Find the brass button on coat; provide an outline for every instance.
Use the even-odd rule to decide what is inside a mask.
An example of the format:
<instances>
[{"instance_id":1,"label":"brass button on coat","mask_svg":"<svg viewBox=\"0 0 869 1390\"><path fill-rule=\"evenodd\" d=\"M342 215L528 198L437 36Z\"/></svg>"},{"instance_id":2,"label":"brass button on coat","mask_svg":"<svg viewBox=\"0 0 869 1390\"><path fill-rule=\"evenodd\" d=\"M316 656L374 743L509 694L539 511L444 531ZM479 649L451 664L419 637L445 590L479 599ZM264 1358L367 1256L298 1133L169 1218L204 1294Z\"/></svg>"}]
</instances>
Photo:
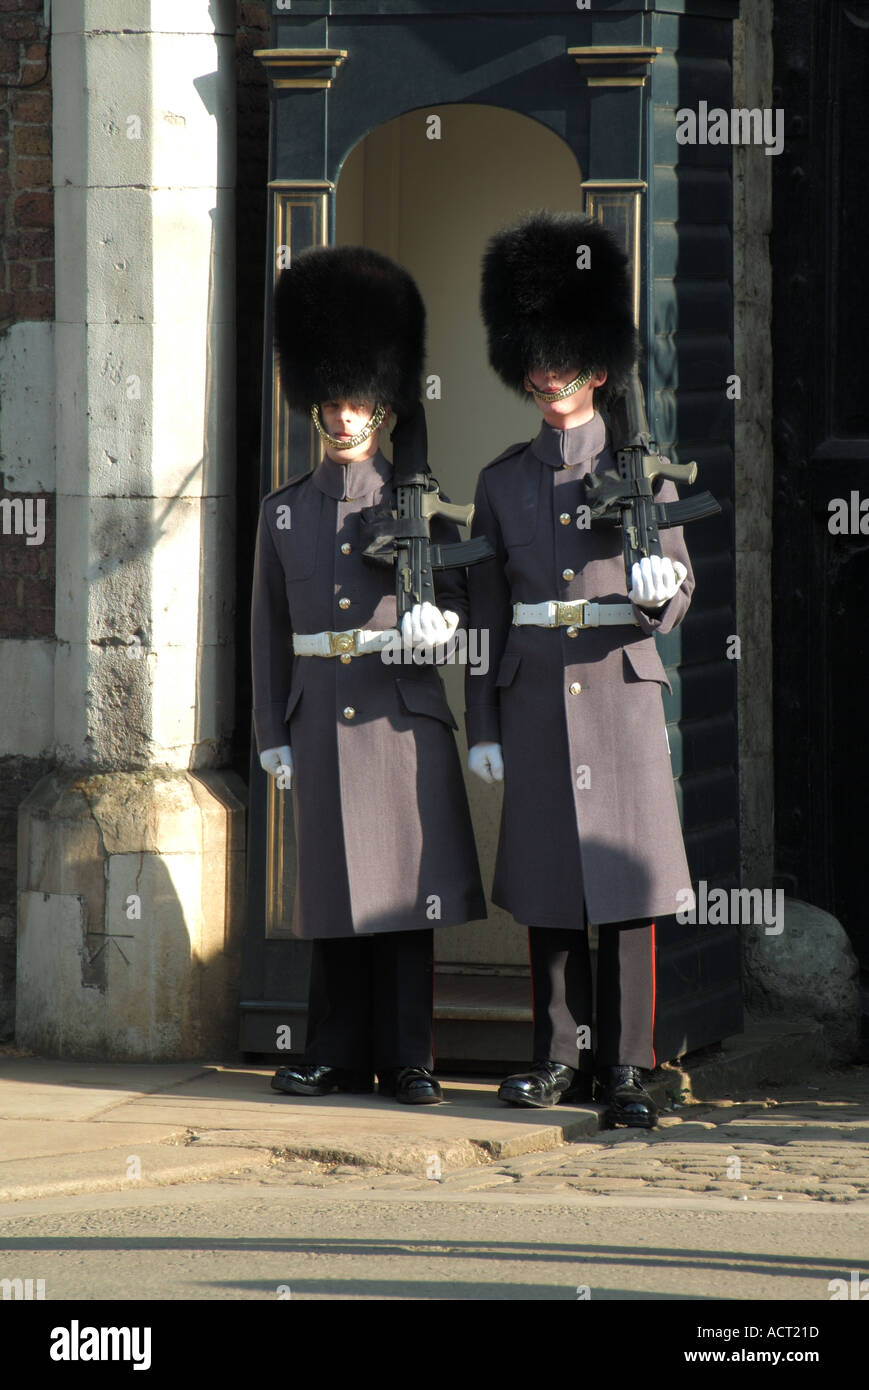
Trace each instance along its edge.
<instances>
[{"instance_id":1,"label":"brass button on coat","mask_svg":"<svg viewBox=\"0 0 869 1390\"><path fill-rule=\"evenodd\" d=\"M345 542L340 547L342 555L350 555L352 548L350 544Z\"/></svg>"},{"instance_id":2,"label":"brass button on coat","mask_svg":"<svg viewBox=\"0 0 869 1390\"><path fill-rule=\"evenodd\" d=\"M349 664L353 658L350 655L341 655L339 659L342 664Z\"/></svg>"},{"instance_id":3,"label":"brass button on coat","mask_svg":"<svg viewBox=\"0 0 869 1390\"><path fill-rule=\"evenodd\" d=\"M578 636L579 628L575 626L569 626L566 630L566 635L570 638L574 638Z\"/></svg>"},{"instance_id":4,"label":"brass button on coat","mask_svg":"<svg viewBox=\"0 0 869 1390\"><path fill-rule=\"evenodd\" d=\"M344 717L348 720L352 720L355 716L356 712L355 708L351 706L344 707L343 713Z\"/></svg>"},{"instance_id":5,"label":"brass button on coat","mask_svg":"<svg viewBox=\"0 0 869 1390\"><path fill-rule=\"evenodd\" d=\"M566 581L572 581L575 577L575 573L571 568L566 568L562 573L562 579Z\"/></svg>"},{"instance_id":6,"label":"brass button on coat","mask_svg":"<svg viewBox=\"0 0 869 1390\"><path fill-rule=\"evenodd\" d=\"M582 688L581 684L578 682L573 682L569 687L570 693L575 695L581 692Z\"/></svg>"},{"instance_id":7,"label":"brass button on coat","mask_svg":"<svg viewBox=\"0 0 869 1390\"><path fill-rule=\"evenodd\" d=\"M562 525L569 525L571 520L570 514L566 512L560 514L559 520Z\"/></svg>"},{"instance_id":8,"label":"brass button on coat","mask_svg":"<svg viewBox=\"0 0 869 1390\"><path fill-rule=\"evenodd\" d=\"M349 598L343 598L339 600L339 608L343 610L349 609L351 602Z\"/></svg>"}]
</instances>

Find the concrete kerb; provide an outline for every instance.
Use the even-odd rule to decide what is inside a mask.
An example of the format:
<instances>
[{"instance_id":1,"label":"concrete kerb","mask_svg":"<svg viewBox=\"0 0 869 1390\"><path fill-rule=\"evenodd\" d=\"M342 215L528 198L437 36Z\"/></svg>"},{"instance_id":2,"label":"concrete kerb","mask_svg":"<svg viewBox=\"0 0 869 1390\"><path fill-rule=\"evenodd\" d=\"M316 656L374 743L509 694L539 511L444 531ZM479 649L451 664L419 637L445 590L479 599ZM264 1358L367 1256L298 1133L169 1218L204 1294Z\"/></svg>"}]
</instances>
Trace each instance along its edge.
<instances>
[{"instance_id":1,"label":"concrete kerb","mask_svg":"<svg viewBox=\"0 0 869 1390\"><path fill-rule=\"evenodd\" d=\"M499 1160L537 1152L548 1152L568 1142L597 1134L600 1127L599 1107L578 1110L572 1107L562 1118L551 1111L537 1112L559 1122L525 1128L515 1125L519 1132L513 1137L468 1137L446 1142L437 1132L437 1114L431 1114L429 1122L422 1125L427 1134L403 1138L374 1132L347 1139L335 1133L309 1140L287 1140L285 1136L259 1131L247 1131L230 1138L221 1130L200 1132L195 1136L198 1148L234 1144L248 1148L262 1146L268 1148L273 1160L303 1159L327 1165L340 1164L374 1168L423 1177L485 1166ZM502 1112L493 1111L494 1121L499 1120Z\"/></svg>"}]
</instances>

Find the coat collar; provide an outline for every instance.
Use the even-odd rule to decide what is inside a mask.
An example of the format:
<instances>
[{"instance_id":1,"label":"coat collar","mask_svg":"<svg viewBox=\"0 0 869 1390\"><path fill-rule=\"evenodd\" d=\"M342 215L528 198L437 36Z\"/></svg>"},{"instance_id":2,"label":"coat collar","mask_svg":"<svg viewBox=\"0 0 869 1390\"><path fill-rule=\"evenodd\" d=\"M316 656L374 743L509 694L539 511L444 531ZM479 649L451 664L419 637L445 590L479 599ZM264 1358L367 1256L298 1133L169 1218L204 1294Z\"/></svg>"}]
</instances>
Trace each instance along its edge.
<instances>
[{"instance_id":1,"label":"coat collar","mask_svg":"<svg viewBox=\"0 0 869 1390\"><path fill-rule=\"evenodd\" d=\"M371 458L340 464L325 455L313 473L312 481L324 494L337 500L359 500L371 498L392 478L392 467L379 449Z\"/></svg>"},{"instance_id":2,"label":"coat collar","mask_svg":"<svg viewBox=\"0 0 869 1390\"><path fill-rule=\"evenodd\" d=\"M592 419L584 424L563 431L542 421L540 432L530 445L536 457L554 469L563 468L575 468L580 476L589 472L606 444L606 428L602 417L596 410Z\"/></svg>"}]
</instances>

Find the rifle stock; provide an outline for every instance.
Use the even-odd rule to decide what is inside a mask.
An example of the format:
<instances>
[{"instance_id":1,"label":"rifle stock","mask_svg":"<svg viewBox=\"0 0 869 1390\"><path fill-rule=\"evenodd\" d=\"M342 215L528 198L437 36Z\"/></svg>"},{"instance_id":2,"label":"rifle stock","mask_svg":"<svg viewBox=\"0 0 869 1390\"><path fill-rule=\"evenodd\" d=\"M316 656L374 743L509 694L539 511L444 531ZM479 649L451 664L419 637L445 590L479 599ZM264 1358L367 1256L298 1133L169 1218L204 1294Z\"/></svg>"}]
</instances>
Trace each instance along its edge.
<instances>
[{"instance_id":1,"label":"rifle stock","mask_svg":"<svg viewBox=\"0 0 869 1390\"><path fill-rule=\"evenodd\" d=\"M474 504L459 504L444 502L440 497L439 491L435 493L429 492L423 495L423 514L427 519L436 516L452 521L461 526L467 527L471 525L475 509Z\"/></svg>"}]
</instances>

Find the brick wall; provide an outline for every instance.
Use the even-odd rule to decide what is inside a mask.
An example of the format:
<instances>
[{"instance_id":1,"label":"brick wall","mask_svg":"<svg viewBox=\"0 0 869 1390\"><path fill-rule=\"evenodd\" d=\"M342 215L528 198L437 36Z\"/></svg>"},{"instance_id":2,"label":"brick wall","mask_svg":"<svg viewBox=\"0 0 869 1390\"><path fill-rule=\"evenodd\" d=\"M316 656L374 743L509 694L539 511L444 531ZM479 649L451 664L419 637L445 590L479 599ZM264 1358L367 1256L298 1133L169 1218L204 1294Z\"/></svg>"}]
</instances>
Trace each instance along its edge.
<instances>
[{"instance_id":1,"label":"brick wall","mask_svg":"<svg viewBox=\"0 0 869 1390\"><path fill-rule=\"evenodd\" d=\"M0 638L52 638L55 628L54 595L55 587L54 495L28 493L28 500L44 506L44 538L41 543L29 543L22 529L27 517L22 518L22 499L20 494L11 493L0 484Z\"/></svg>"},{"instance_id":2,"label":"brick wall","mask_svg":"<svg viewBox=\"0 0 869 1390\"><path fill-rule=\"evenodd\" d=\"M51 168L51 102L48 33L42 22L43 0L0 0L0 332L24 321L51 321L54 313L53 273L54 269L53 200ZM46 531L43 545L28 545L25 535L4 533L4 523L11 528L11 512L0 508L0 637L35 638L51 637L54 631L54 558L53 497L45 497ZM7 491L0 473L0 501L17 496Z\"/></svg>"},{"instance_id":3,"label":"brick wall","mask_svg":"<svg viewBox=\"0 0 869 1390\"><path fill-rule=\"evenodd\" d=\"M54 252L51 159L51 83L48 33L43 23L43 0L0 0L0 335L16 324L54 319ZM54 632L54 497L27 496L45 503L45 536L42 544L27 545L27 537L16 530L14 510L0 507L0 639L51 639ZM17 885L16 876L18 805L52 766L50 761L17 755L14 750L0 757L0 1042L12 1037L14 1026ZM8 492L0 472L0 501L21 502L21 495ZM8 646L0 661L9 676L15 648Z\"/></svg>"},{"instance_id":4,"label":"brick wall","mask_svg":"<svg viewBox=\"0 0 869 1390\"><path fill-rule=\"evenodd\" d=\"M0 0L0 231L0 329L23 320L50 320L53 316L53 200L51 174L51 103L48 34L42 22L43 0Z\"/></svg>"}]
</instances>

